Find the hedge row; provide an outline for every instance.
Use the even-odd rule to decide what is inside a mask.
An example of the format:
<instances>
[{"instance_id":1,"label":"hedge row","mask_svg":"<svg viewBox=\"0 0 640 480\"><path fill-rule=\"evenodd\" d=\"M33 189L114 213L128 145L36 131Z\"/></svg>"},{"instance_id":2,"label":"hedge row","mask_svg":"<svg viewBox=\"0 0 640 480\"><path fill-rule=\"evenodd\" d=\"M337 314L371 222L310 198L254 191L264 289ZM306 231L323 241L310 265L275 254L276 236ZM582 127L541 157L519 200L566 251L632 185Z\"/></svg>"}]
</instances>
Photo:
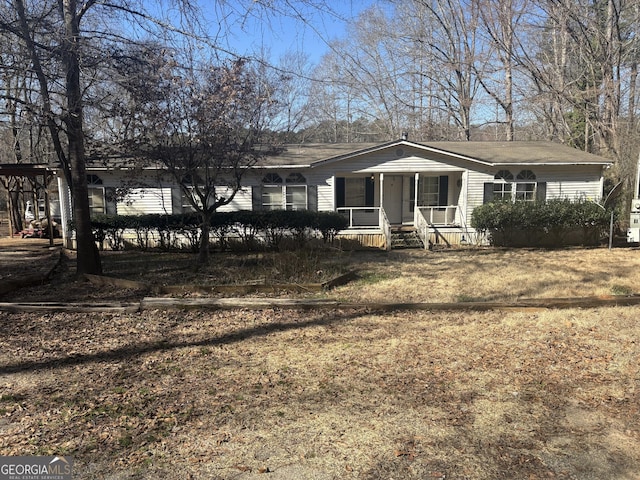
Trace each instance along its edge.
<instances>
[{"instance_id":1,"label":"hedge row","mask_svg":"<svg viewBox=\"0 0 640 480\"><path fill-rule=\"evenodd\" d=\"M294 241L297 246L302 246L311 238L321 236L324 242L330 242L337 232L349 226L347 219L340 214L333 212L324 212L276 210L272 211L243 211L214 213L210 218L211 238L217 241L217 246L224 250L237 247L247 250L270 249L280 249L285 239ZM158 214L134 215L98 215L92 219L92 229L96 240L103 250L107 244L111 250L122 250L125 246L124 232L132 229L136 234L135 247L145 250L154 247L165 249L182 249L186 246L196 252L200 244L202 219L198 213L166 215Z\"/></svg>"},{"instance_id":2,"label":"hedge row","mask_svg":"<svg viewBox=\"0 0 640 480\"><path fill-rule=\"evenodd\" d=\"M489 239L492 245L509 246L559 246L571 244L597 244L607 229L610 221L610 213L597 204L586 200L572 201L568 199L552 199L545 202L493 202L485 204L474 209L470 225L478 231L489 234Z\"/></svg>"}]
</instances>

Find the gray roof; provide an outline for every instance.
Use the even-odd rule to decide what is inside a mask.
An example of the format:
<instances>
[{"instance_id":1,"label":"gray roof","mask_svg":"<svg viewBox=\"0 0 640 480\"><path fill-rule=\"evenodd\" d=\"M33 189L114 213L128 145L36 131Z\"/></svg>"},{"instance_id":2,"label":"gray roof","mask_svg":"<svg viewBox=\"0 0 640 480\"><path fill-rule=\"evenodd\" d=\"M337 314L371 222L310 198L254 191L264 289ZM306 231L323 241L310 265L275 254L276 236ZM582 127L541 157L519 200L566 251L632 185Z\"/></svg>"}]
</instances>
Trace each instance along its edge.
<instances>
[{"instance_id":1,"label":"gray roof","mask_svg":"<svg viewBox=\"0 0 640 480\"><path fill-rule=\"evenodd\" d=\"M488 165L589 165L604 165L613 164L611 160L563 145L549 142L431 142L423 144L404 140L399 140L382 144L376 143L299 144L285 145L281 153L266 157L260 164L267 167L280 166L306 166L344 160L348 158L399 146L405 146L443 156L452 155L459 158Z\"/></svg>"},{"instance_id":2,"label":"gray roof","mask_svg":"<svg viewBox=\"0 0 640 480\"><path fill-rule=\"evenodd\" d=\"M260 162L260 165L269 166L276 166L293 165L297 166L310 165L315 162L340 157L360 151L380 146L380 143L306 143L302 144L291 144L283 145L282 151L275 155L269 155Z\"/></svg>"}]
</instances>

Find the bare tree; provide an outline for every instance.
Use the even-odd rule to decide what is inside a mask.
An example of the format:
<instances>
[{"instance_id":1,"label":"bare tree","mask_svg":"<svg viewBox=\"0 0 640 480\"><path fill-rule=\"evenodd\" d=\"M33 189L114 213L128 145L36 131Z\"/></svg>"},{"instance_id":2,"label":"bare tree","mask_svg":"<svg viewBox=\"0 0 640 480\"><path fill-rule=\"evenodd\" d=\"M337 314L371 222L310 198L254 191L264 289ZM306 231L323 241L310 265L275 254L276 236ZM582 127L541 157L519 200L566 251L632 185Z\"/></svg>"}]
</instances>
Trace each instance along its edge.
<instances>
[{"instance_id":1,"label":"bare tree","mask_svg":"<svg viewBox=\"0 0 640 480\"><path fill-rule=\"evenodd\" d=\"M62 168L71 188L77 244L77 273L99 273L102 267L91 230L85 162L86 135L85 110L90 81L86 74L100 68L100 61L119 45L137 43L136 39L157 36L163 44L180 47L190 42L197 42L225 55L233 55L220 41L220 32L207 32L199 29L203 24L195 3L190 0L173 0L179 14L177 22L171 16L171 9L156 8L141 1L116 0L111 2L100 2L96 0L46 0L28 3L23 0L15 0L0 7L0 32L25 48L35 77L33 86L38 92L43 123L47 125L57 161ZM217 2L215 6L239 8L240 16L261 15L266 19L272 14L283 12L295 16L300 14L299 8L317 8L316 2L298 2L248 2L242 5L231 2ZM1 68L13 68L4 64Z\"/></svg>"},{"instance_id":2,"label":"bare tree","mask_svg":"<svg viewBox=\"0 0 640 480\"><path fill-rule=\"evenodd\" d=\"M209 256L209 239L211 216L219 207L230 203L241 188L244 175L258 160L267 147L262 143L272 91L244 61L239 60L228 64L185 68L169 68L160 76L161 82L148 85L148 91L162 91L162 97L151 94L148 102L140 102L146 116L146 130L134 140L139 158L159 163L180 187L183 197L200 216L201 236L198 265L207 265Z\"/></svg>"},{"instance_id":3,"label":"bare tree","mask_svg":"<svg viewBox=\"0 0 640 480\"><path fill-rule=\"evenodd\" d=\"M476 68L476 75L484 90L496 103L504 115L505 137L506 141L514 141L515 133L514 98L514 75L515 53L514 48L516 28L526 9L526 0L478 0L478 11L480 15L482 29L486 34L491 47L489 56L482 72ZM496 79L502 76L502 82ZM496 56L497 64L492 57Z\"/></svg>"}]
</instances>

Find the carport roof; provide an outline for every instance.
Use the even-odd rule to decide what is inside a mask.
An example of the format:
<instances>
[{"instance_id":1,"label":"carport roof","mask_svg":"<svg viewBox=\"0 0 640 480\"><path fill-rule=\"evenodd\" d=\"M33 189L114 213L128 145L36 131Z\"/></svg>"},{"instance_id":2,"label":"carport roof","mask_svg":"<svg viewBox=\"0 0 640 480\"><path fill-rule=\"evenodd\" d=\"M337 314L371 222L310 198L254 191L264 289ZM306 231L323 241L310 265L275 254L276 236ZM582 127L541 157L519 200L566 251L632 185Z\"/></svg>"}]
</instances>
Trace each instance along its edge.
<instances>
[{"instance_id":1,"label":"carport roof","mask_svg":"<svg viewBox=\"0 0 640 480\"><path fill-rule=\"evenodd\" d=\"M46 164L0 164L0 176L14 176L31 177L55 172L56 171Z\"/></svg>"}]
</instances>

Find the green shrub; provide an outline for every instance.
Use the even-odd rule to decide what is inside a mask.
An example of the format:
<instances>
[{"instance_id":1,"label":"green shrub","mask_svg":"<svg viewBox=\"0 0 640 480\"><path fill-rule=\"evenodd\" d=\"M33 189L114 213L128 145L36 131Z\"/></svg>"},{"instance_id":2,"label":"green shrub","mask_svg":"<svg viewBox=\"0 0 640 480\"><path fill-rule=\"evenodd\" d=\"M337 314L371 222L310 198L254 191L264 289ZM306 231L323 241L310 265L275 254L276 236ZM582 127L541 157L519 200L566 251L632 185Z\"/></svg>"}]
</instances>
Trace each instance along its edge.
<instances>
[{"instance_id":1,"label":"green shrub","mask_svg":"<svg viewBox=\"0 0 640 480\"><path fill-rule=\"evenodd\" d=\"M552 199L545 202L493 202L485 204L474 209L470 225L481 233L489 233L490 242L494 245L511 246L559 246L578 243L585 244L596 244L609 225L610 213L595 203L584 200L572 201L568 199Z\"/></svg>"},{"instance_id":2,"label":"green shrub","mask_svg":"<svg viewBox=\"0 0 640 480\"><path fill-rule=\"evenodd\" d=\"M312 237L314 232L319 233L325 242L331 241L337 232L347 227L347 220L341 215L334 212L325 212L273 210L274 211L251 211L217 212L212 215L210 223L212 236L217 238L219 249L226 250L231 248L249 251L264 249L281 249L285 238L292 244L301 247ZM155 214L141 215L102 215L92 218L92 230L102 250L107 242L109 247L115 250L124 248L123 234L125 229L133 229L136 234L136 246L144 250L151 248L151 240L155 238L160 249L174 249L178 247L177 243L178 235L186 239L189 248L196 252L199 248L201 233L201 218L198 213L168 215ZM241 242L230 242L228 238L235 236Z\"/></svg>"}]
</instances>

